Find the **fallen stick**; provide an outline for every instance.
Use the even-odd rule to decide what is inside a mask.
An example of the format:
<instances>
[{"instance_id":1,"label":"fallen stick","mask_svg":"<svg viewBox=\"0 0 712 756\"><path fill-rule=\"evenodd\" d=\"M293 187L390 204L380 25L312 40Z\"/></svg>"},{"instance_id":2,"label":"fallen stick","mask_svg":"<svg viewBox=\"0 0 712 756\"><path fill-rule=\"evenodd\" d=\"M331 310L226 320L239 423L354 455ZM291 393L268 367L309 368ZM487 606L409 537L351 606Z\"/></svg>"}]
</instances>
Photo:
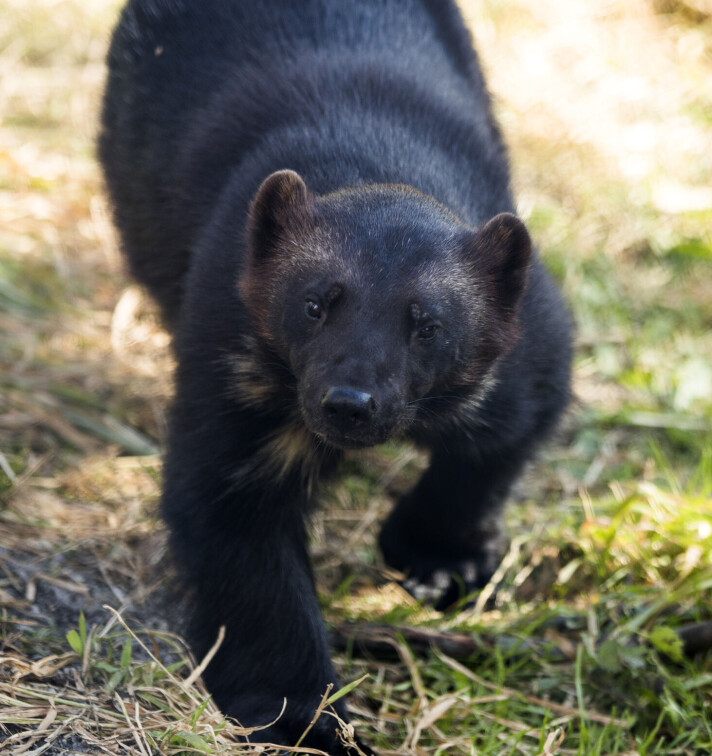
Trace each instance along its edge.
<instances>
[{"instance_id":1,"label":"fallen stick","mask_svg":"<svg viewBox=\"0 0 712 756\"><path fill-rule=\"evenodd\" d=\"M370 655L378 658L389 659L398 658L395 645L399 639L405 640L416 655L422 656L434 648L454 659L466 659L476 654L490 653L496 647L506 651L519 649L532 651L546 656L553 661L563 661L569 659L569 655L555 644L544 639L522 639L510 636L492 637L414 627L367 623L339 623L332 628L331 635L332 645L339 650L352 649L362 655Z\"/></svg>"},{"instance_id":2,"label":"fallen stick","mask_svg":"<svg viewBox=\"0 0 712 756\"><path fill-rule=\"evenodd\" d=\"M497 647L506 651L519 649L532 651L540 655L545 655L552 661L571 660L571 653L548 640L535 638L523 639L510 636L492 637L414 627L369 623L340 623L333 627L331 633L332 645L339 650L353 649L357 653L384 659L392 659L397 657L394 644L401 638L405 640L416 655L422 656L435 648L453 659L466 659L474 655L488 653ZM712 620L679 627L676 631L683 644L683 652L688 658L712 649Z\"/></svg>"}]
</instances>

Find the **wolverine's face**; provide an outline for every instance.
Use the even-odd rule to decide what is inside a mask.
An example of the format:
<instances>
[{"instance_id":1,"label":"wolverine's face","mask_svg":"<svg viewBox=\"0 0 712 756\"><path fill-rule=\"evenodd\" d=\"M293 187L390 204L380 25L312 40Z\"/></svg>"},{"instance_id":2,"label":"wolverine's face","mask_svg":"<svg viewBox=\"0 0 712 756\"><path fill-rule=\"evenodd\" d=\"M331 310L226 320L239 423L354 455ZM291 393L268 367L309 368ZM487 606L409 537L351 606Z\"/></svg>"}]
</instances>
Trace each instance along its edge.
<instances>
[{"instance_id":1,"label":"wolverine's face","mask_svg":"<svg viewBox=\"0 0 712 756\"><path fill-rule=\"evenodd\" d=\"M345 448L375 445L404 432L428 411L427 399L437 397L461 398L475 391L499 356L513 343L516 331L515 307L522 288L529 255L528 234L513 216L499 216L478 233L468 228L433 200L403 186L371 186L319 197L310 194L297 174L281 171L266 179L252 207L250 260L241 284L242 296L254 316L260 337L269 341L296 378L299 408L307 428L328 443Z\"/></svg>"},{"instance_id":2,"label":"wolverine's face","mask_svg":"<svg viewBox=\"0 0 712 756\"><path fill-rule=\"evenodd\" d=\"M314 433L338 446L351 447L377 444L404 430L416 417L418 400L427 395L439 380L443 384L456 367L458 340L451 325L454 308L452 298L442 302L410 287L372 274L365 265L357 277L349 276L347 270L327 271L298 282L285 304L282 322L289 365L298 379L299 404L306 423Z\"/></svg>"}]
</instances>

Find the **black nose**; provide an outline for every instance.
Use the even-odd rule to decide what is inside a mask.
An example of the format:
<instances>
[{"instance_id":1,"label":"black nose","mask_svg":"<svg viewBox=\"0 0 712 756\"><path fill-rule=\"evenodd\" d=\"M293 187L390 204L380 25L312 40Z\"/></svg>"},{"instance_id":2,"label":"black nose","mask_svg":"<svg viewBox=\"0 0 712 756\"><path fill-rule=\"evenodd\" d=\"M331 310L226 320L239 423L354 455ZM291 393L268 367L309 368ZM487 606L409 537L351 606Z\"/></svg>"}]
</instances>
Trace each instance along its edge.
<instances>
[{"instance_id":1,"label":"black nose","mask_svg":"<svg viewBox=\"0 0 712 756\"><path fill-rule=\"evenodd\" d=\"M374 399L370 394L348 387L335 386L328 389L321 400L324 412L329 421L344 432L359 426L367 425L371 419L376 407Z\"/></svg>"}]
</instances>

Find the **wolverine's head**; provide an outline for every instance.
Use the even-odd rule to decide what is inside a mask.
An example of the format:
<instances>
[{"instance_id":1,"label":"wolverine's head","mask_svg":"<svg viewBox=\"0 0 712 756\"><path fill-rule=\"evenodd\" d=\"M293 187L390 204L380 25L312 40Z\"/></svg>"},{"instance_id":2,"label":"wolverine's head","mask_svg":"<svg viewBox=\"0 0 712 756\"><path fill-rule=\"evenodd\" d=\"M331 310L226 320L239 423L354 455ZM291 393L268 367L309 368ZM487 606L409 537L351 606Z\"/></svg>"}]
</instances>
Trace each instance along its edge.
<instances>
[{"instance_id":1,"label":"wolverine's head","mask_svg":"<svg viewBox=\"0 0 712 756\"><path fill-rule=\"evenodd\" d=\"M522 222L510 214L500 214L476 230L466 225L435 200L407 186L387 184L362 186L324 195L313 194L299 175L287 170L271 174L262 184L252 204L248 228L248 256L239 287L259 339L281 359L295 377L300 410L307 428L330 444L343 448L373 445L405 431L427 414L427 398L448 395L466 397L477 393L498 359L517 341L517 307L525 286L531 251L529 236Z\"/></svg>"}]
</instances>

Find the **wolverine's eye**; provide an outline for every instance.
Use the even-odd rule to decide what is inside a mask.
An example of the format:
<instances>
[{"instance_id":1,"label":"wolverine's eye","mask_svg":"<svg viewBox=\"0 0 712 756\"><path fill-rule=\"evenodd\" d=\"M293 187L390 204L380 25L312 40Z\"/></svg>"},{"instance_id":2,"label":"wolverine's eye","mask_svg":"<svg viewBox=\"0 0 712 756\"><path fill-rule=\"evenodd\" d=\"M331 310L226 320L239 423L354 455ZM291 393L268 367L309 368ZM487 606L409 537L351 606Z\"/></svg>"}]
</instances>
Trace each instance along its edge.
<instances>
[{"instance_id":1,"label":"wolverine's eye","mask_svg":"<svg viewBox=\"0 0 712 756\"><path fill-rule=\"evenodd\" d=\"M318 320L322 317L322 309L321 305L317 302L310 299L305 302L305 312L308 317L313 319Z\"/></svg>"},{"instance_id":2,"label":"wolverine's eye","mask_svg":"<svg viewBox=\"0 0 712 756\"><path fill-rule=\"evenodd\" d=\"M435 337L438 327L437 325L432 324L419 328L418 335L419 340L431 340Z\"/></svg>"}]
</instances>

